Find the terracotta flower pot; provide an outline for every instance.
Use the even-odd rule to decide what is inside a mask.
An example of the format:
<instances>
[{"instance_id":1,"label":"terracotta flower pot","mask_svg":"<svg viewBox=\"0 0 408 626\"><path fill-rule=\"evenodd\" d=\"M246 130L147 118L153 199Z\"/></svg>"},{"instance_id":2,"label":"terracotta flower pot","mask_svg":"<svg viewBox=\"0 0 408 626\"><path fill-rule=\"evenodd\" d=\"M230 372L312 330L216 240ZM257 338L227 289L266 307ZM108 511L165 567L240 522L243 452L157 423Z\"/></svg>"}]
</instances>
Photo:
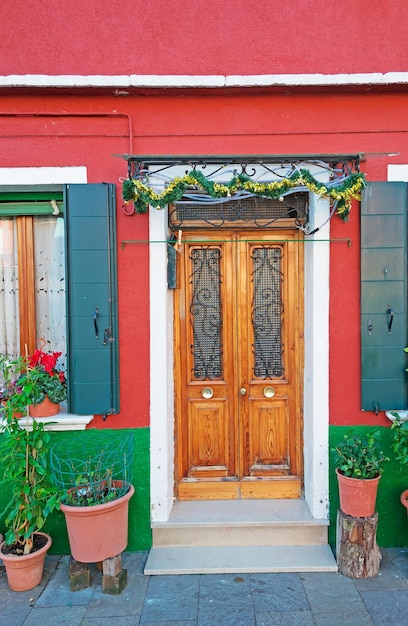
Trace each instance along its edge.
<instances>
[{"instance_id":1,"label":"terracotta flower pot","mask_svg":"<svg viewBox=\"0 0 408 626\"><path fill-rule=\"evenodd\" d=\"M407 510L407 515L408 513L408 489L401 493L400 500L403 505Z\"/></svg>"},{"instance_id":2,"label":"terracotta flower pot","mask_svg":"<svg viewBox=\"0 0 408 626\"><path fill-rule=\"evenodd\" d=\"M64 512L72 557L77 561L87 563L98 562L118 555L125 550L128 542L128 503L134 492L134 487L130 484L129 491L118 499L103 504L90 506L74 506L61 503L61 510ZM113 485L122 486L122 481L113 481Z\"/></svg>"},{"instance_id":3,"label":"terracotta flower pot","mask_svg":"<svg viewBox=\"0 0 408 626\"><path fill-rule=\"evenodd\" d=\"M5 542L0 545L0 555L6 569L8 583L11 590L16 591L27 591L39 585L42 579L45 559L47 553L52 544L51 537L44 533L38 532L34 535L40 535L47 538L47 543L40 549L27 555L19 556L4 554L3 549Z\"/></svg>"},{"instance_id":4,"label":"terracotta flower pot","mask_svg":"<svg viewBox=\"0 0 408 626\"><path fill-rule=\"evenodd\" d=\"M32 417L46 417L55 415L59 413L59 403L54 403L46 396L42 402L35 405L29 405L29 415Z\"/></svg>"},{"instance_id":5,"label":"terracotta flower pot","mask_svg":"<svg viewBox=\"0 0 408 626\"><path fill-rule=\"evenodd\" d=\"M354 517L371 517L375 512L376 501L378 486L380 475L372 479L359 479L343 476L337 467L336 472L339 486L340 508L345 514Z\"/></svg>"},{"instance_id":6,"label":"terracotta flower pot","mask_svg":"<svg viewBox=\"0 0 408 626\"><path fill-rule=\"evenodd\" d=\"M24 417L24 413L15 411L13 411L12 416L14 418L19 419L23 417ZM2 403L4 407L7 407L7 401L3 401Z\"/></svg>"}]
</instances>

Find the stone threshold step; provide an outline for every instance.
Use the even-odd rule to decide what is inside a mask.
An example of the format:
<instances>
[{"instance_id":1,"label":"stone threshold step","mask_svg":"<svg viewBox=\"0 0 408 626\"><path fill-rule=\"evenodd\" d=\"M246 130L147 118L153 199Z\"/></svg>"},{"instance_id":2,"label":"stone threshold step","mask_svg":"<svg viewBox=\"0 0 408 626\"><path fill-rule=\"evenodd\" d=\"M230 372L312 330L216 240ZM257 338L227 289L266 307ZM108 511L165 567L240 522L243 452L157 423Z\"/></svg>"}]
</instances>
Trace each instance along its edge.
<instances>
[{"instance_id":1,"label":"stone threshold step","mask_svg":"<svg viewBox=\"0 0 408 626\"><path fill-rule=\"evenodd\" d=\"M164 521L152 521L152 528L162 528L192 526L248 526L279 525L286 524L303 526L307 525L318 526L328 526L328 519L314 519L305 501L301 499L277 499L273 500L238 500L216 501L193 501L175 502L168 520Z\"/></svg>"},{"instance_id":2,"label":"stone threshold step","mask_svg":"<svg viewBox=\"0 0 408 626\"><path fill-rule=\"evenodd\" d=\"M144 572L147 575L236 573L287 572L337 572L338 568L330 546L326 545L288 546L282 545L257 547L245 546L189 547L174 547L152 548L147 560Z\"/></svg>"}]
</instances>

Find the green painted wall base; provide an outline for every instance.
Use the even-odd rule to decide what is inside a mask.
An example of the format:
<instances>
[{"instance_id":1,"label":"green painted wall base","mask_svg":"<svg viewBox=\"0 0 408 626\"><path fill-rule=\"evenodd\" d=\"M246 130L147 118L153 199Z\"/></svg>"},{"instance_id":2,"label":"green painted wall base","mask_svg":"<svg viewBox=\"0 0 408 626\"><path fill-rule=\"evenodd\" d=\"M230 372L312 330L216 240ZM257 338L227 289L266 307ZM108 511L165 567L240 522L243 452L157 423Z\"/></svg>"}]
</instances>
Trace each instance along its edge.
<instances>
[{"instance_id":1,"label":"green painted wall base","mask_svg":"<svg viewBox=\"0 0 408 626\"><path fill-rule=\"evenodd\" d=\"M149 459L150 447L150 428L133 429L134 435L133 476L132 481L136 491L129 503L129 532L128 551L138 551L147 550L151 547L150 512L150 463ZM50 553L57 554L70 554L69 542L66 529L65 518L62 512L54 512L47 520L46 525L43 530L51 535L53 543ZM68 443L70 439L81 440L86 451L86 440L98 438L101 450L114 431L115 434L122 432L117 430L113 431L109 429L93 429L84 431L51 432L52 439L51 446L63 440ZM9 500L9 486L1 480L0 501L0 513L4 510ZM4 514L0 518L0 532L4 533Z\"/></svg>"},{"instance_id":2,"label":"green painted wall base","mask_svg":"<svg viewBox=\"0 0 408 626\"><path fill-rule=\"evenodd\" d=\"M403 490L408 489L408 474L407 469L402 467L396 460L391 447L392 441L392 433L389 427L381 427L359 426L355 427L331 426L329 430L330 456L330 475L329 479L330 507L329 543L334 547L336 542L336 525L337 511L339 507L339 501L337 479L335 473L335 465L332 450L343 437L345 433L352 431L362 435L368 432L379 430L381 434L382 450L391 460L386 463L379 485L377 500L377 510L379 514L377 537L377 542L380 547L399 547L408 546L408 519L406 510L400 502L400 496Z\"/></svg>"},{"instance_id":3,"label":"green painted wall base","mask_svg":"<svg viewBox=\"0 0 408 626\"><path fill-rule=\"evenodd\" d=\"M380 428L383 450L391 459L386 465L380 481L377 502L377 509L379 516L377 539L379 545L383 547L395 547L408 546L408 519L405 508L400 503L400 495L408 486L408 471L395 461L395 456L391 448L392 436L390 428ZM133 483L135 487L135 494L129 503L129 540L127 550L132 551L149 550L152 544L150 524L150 428L134 429ZM330 492L330 515L329 542L334 547L336 542L336 518L339 505L338 490L333 454L332 450L346 432L352 430L362 434L376 429L376 427L364 426L353 427L331 426L329 430L330 462L329 488ZM53 542L51 554L70 554L69 545L64 516L61 512L55 512L48 520L44 530L52 536ZM62 440L67 441L71 438L81 438L85 450L87 438L99 438L101 448L109 441L111 429L101 430L93 429L88 431L60 432L52 433L52 445ZM3 511L9 499L9 485L2 481L0 492L0 511ZM0 518L0 533L5 531L3 514Z\"/></svg>"}]
</instances>

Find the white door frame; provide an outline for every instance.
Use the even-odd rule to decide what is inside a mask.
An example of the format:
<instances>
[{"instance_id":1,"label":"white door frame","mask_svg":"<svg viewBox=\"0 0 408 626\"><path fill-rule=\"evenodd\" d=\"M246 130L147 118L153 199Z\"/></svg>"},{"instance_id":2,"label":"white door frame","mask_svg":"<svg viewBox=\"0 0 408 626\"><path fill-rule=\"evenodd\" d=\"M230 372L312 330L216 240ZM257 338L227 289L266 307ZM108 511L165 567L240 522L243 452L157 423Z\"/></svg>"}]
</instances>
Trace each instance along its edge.
<instances>
[{"instance_id":1,"label":"white door frame","mask_svg":"<svg viewBox=\"0 0 408 626\"><path fill-rule=\"evenodd\" d=\"M329 202L311 194L310 203L311 229L322 227L312 236L306 236L304 245L305 281L305 314L304 324L305 334L304 391L304 457L305 499L314 518L319 519L328 517L328 467L329 383L329 281L330 239ZM150 357L150 478L151 520L156 522L168 520L174 501L174 411L173 344L173 292L167 288L167 241L168 236L167 211L150 208L149 218L150 234Z\"/></svg>"}]
</instances>

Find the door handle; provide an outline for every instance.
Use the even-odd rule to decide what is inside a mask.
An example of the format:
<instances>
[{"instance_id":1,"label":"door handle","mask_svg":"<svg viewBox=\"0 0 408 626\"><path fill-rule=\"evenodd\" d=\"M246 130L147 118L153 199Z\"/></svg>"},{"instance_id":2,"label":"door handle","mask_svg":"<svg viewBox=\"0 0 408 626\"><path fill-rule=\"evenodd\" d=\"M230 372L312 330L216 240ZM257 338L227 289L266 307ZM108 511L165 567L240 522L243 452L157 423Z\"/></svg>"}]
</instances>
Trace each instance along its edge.
<instances>
[{"instance_id":1,"label":"door handle","mask_svg":"<svg viewBox=\"0 0 408 626\"><path fill-rule=\"evenodd\" d=\"M240 395L245 396L247 393L247 389L244 387L243 386L240 390Z\"/></svg>"},{"instance_id":2,"label":"door handle","mask_svg":"<svg viewBox=\"0 0 408 626\"><path fill-rule=\"evenodd\" d=\"M387 321L388 329L388 334L391 334L391 330L393 322L394 317L394 313L389 303L387 310L387 317L388 323Z\"/></svg>"},{"instance_id":3,"label":"door handle","mask_svg":"<svg viewBox=\"0 0 408 626\"><path fill-rule=\"evenodd\" d=\"M99 335L98 326L98 322L97 322L99 315L99 311L98 307L96 307L94 312L93 315L94 325L95 337L97 340Z\"/></svg>"}]
</instances>

